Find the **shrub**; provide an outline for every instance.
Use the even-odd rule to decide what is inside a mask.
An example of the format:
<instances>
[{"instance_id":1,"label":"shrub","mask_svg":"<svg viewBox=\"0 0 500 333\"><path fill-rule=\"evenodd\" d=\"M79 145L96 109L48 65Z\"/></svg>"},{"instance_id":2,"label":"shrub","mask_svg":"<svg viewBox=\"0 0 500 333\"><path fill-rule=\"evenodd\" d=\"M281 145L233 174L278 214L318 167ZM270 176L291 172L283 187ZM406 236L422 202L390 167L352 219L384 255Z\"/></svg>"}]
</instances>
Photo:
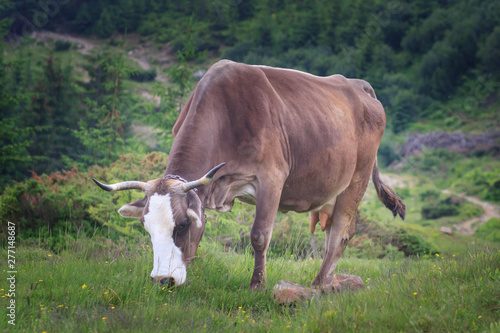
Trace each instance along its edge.
<instances>
[{"instance_id":1,"label":"shrub","mask_svg":"<svg viewBox=\"0 0 500 333\"><path fill-rule=\"evenodd\" d=\"M475 231L475 235L480 238L493 242L500 242L500 218L492 218L482 225Z\"/></svg>"},{"instance_id":2,"label":"shrub","mask_svg":"<svg viewBox=\"0 0 500 333\"><path fill-rule=\"evenodd\" d=\"M459 205L459 209L460 215L469 218L476 217L481 215L485 213L482 207L478 205L471 202L465 201Z\"/></svg>"},{"instance_id":3,"label":"shrub","mask_svg":"<svg viewBox=\"0 0 500 333\"><path fill-rule=\"evenodd\" d=\"M116 212L124 204L141 198L143 194L137 191L128 191L105 193L91 182L93 177L109 183L127 180L136 180L147 181L159 177L167 163L167 155L159 153L152 153L147 155L132 154L120 156L119 160L107 167L93 166L84 173L75 168L70 171L55 172L49 175L38 175L33 172L32 178L22 183L18 183L6 188L5 192L0 196L0 218L4 221L12 221L18 225L18 235L22 238L37 237L41 235L75 235L79 233L90 234L95 233L105 227L111 238L115 238L121 235L132 235L138 232L144 233L142 226L139 229L137 220L127 220L120 217ZM54 250L59 242L57 238L50 246ZM6 225L1 225L4 230Z\"/></svg>"},{"instance_id":4,"label":"shrub","mask_svg":"<svg viewBox=\"0 0 500 333\"><path fill-rule=\"evenodd\" d=\"M60 51L66 51L70 49L72 45L72 43L68 41L64 41L58 40L54 42L54 50L59 52Z\"/></svg>"},{"instance_id":5,"label":"shrub","mask_svg":"<svg viewBox=\"0 0 500 333\"><path fill-rule=\"evenodd\" d=\"M157 74L155 69L145 70L140 69L142 70L136 70L131 73L130 72L129 78L134 81L141 82L147 82L154 81L156 78Z\"/></svg>"},{"instance_id":6,"label":"shrub","mask_svg":"<svg viewBox=\"0 0 500 333\"><path fill-rule=\"evenodd\" d=\"M421 201L434 201L439 199L441 194L441 193L439 190L435 189L427 189L420 193L420 197Z\"/></svg>"},{"instance_id":7,"label":"shrub","mask_svg":"<svg viewBox=\"0 0 500 333\"><path fill-rule=\"evenodd\" d=\"M240 62L244 59L251 50L253 46L252 42L248 41L244 42L241 42L231 47L229 47L222 52L222 58L224 58Z\"/></svg>"},{"instance_id":8,"label":"shrub","mask_svg":"<svg viewBox=\"0 0 500 333\"><path fill-rule=\"evenodd\" d=\"M459 215L459 207L462 202L463 204L463 199L456 198L452 197L449 197L442 200L436 201L431 202L423 206L421 211L423 219L437 219L441 217L448 216L454 216Z\"/></svg>"},{"instance_id":9,"label":"shrub","mask_svg":"<svg viewBox=\"0 0 500 333\"><path fill-rule=\"evenodd\" d=\"M495 73L500 73L500 66L498 62L499 57L500 43L500 26L496 26L493 30L484 43L481 49L479 50L478 55L482 64L483 68L487 68L490 72L491 71Z\"/></svg>"},{"instance_id":10,"label":"shrub","mask_svg":"<svg viewBox=\"0 0 500 333\"><path fill-rule=\"evenodd\" d=\"M120 42L116 39L112 37L109 41L109 45L114 47L118 47L120 44Z\"/></svg>"},{"instance_id":11,"label":"shrub","mask_svg":"<svg viewBox=\"0 0 500 333\"><path fill-rule=\"evenodd\" d=\"M409 90L399 90L392 100L391 106L389 108L391 116L391 123L394 133L398 133L403 131L408 128L409 124L416 121L419 116L419 112L418 97L413 91Z\"/></svg>"},{"instance_id":12,"label":"shrub","mask_svg":"<svg viewBox=\"0 0 500 333\"><path fill-rule=\"evenodd\" d=\"M435 246L418 235L408 233L405 229L400 229L396 235L395 239L393 243L399 250L404 252L406 256L415 255L421 256L425 254L434 254L438 252Z\"/></svg>"},{"instance_id":13,"label":"shrub","mask_svg":"<svg viewBox=\"0 0 500 333\"><path fill-rule=\"evenodd\" d=\"M377 154L378 162L382 167L386 167L388 166L395 161L399 160L402 157L396 151L393 144L390 143L386 140L382 140L382 141Z\"/></svg>"}]
</instances>

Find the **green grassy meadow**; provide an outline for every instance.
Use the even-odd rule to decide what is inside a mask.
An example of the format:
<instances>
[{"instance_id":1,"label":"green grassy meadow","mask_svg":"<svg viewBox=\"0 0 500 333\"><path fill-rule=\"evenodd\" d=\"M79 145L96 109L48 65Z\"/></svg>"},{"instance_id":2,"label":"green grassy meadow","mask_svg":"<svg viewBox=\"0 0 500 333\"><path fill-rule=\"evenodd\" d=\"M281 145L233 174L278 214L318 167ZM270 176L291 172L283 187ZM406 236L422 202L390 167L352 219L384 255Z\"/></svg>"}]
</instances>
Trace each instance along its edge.
<instances>
[{"instance_id":1,"label":"green grassy meadow","mask_svg":"<svg viewBox=\"0 0 500 333\"><path fill-rule=\"evenodd\" d=\"M57 254L43 249L44 240L19 246L16 253L18 269L16 291L17 311L15 328L7 324L5 314L0 317L0 326L4 332L22 331L27 332L106 332L121 331L138 332L183 331L272 332L276 331L325 332L363 331L434 332L457 332L462 331L499 332L500 266L500 252L471 240L461 253L429 256L422 258L387 258L374 260L351 258L341 259L336 272L359 275L365 281L366 287L363 291L324 295L290 306L277 304L272 295L272 286L281 278L308 286L322 263L319 259L297 259L292 255L271 257L268 262L268 287L265 291L249 292L248 287L253 261L250 247L242 253L224 249L214 242L202 241L197 258L188 268L188 281L184 286L169 289L150 281L149 276L152 263L152 251L148 237L140 237L133 241L113 241L101 236L90 238L84 237L67 243L66 248ZM0 301L2 312L6 309L8 298L3 295ZM6 288L2 277L2 288Z\"/></svg>"},{"instance_id":2,"label":"green grassy meadow","mask_svg":"<svg viewBox=\"0 0 500 333\"><path fill-rule=\"evenodd\" d=\"M440 229L482 214L481 207L466 202L458 204L454 215L431 219L424 218L422 212L425 207L446 197L436 185L422 174L417 177L406 173L385 174L408 206L406 222L394 218L378 200L371 183L359 208L357 234L350 242L335 272L358 275L365 281L365 290L326 295L290 305L281 305L274 299L272 288L281 278L309 287L319 269L323 252L324 234L318 229L310 236L308 214L278 213L268 254L268 286L264 291L248 291L253 264L253 251L248 237L254 215L254 207L237 202L230 213L207 212L207 227L196 258L188 268L188 283L171 289L150 281L153 256L149 235L133 220L120 218L116 211L123 204L139 198L141 193L130 191L104 193L89 181L93 177L112 182L124 179L154 179L159 165L166 165L168 157L165 153L123 155L113 165L48 175L35 176L29 181L9 187L0 198L3 219L17 221L20 233L16 241L16 326L8 325L7 308L9 303L7 276L3 269L0 281L0 330L7 332L99 332L128 331L132 332L175 331L279 332L283 331L324 332L364 331L429 332L456 332L463 331L500 332L500 243L493 238L491 242L478 235L443 234ZM482 233L490 236L497 227L493 224ZM3 239L2 256L7 257L7 240ZM38 234L28 233L35 225Z\"/></svg>"}]
</instances>

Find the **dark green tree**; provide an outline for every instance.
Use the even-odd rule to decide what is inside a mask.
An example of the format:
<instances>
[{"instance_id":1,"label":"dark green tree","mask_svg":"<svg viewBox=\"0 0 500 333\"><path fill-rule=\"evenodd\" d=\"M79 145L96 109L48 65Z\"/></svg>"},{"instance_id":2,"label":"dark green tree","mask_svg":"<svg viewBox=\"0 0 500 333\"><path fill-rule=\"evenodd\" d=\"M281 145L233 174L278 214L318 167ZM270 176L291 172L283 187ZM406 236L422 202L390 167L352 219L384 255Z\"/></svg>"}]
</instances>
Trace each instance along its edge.
<instances>
[{"instance_id":1,"label":"dark green tree","mask_svg":"<svg viewBox=\"0 0 500 333\"><path fill-rule=\"evenodd\" d=\"M64 155L73 156L77 144L72 134L72 129L76 128L76 120L81 113L73 80L72 66L68 65L63 68L59 61L51 54L46 60L42 77L38 80L31 95L29 108L25 112L24 121L26 125L32 127L34 131L33 143L29 149L31 156L37 159L37 163L32 167L34 171L38 173L54 171L60 169L64 166L61 160Z\"/></svg>"},{"instance_id":2,"label":"dark green tree","mask_svg":"<svg viewBox=\"0 0 500 333\"><path fill-rule=\"evenodd\" d=\"M137 11L137 5L134 4L133 0L120 0L119 5L120 10L117 25L117 29L121 32L131 32L136 30L139 24L140 16L140 12Z\"/></svg>"},{"instance_id":3,"label":"dark green tree","mask_svg":"<svg viewBox=\"0 0 500 333\"><path fill-rule=\"evenodd\" d=\"M110 162L116 158L118 153L122 152L125 141L125 133L129 124L126 115L126 111L132 109L133 103L128 96L126 88L123 84L125 78L129 76L131 68L126 65L123 53L106 50L91 55L87 58L89 62L87 66L91 82L87 85L87 97L84 102L87 112L86 117L78 119L78 129L73 132L81 143L83 148L78 160L86 164Z\"/></svg>"},{"instance_id":4,"label":"dark green tree","mask_svg":"<svg viewBox=\"0 0 500 333\"><path fill-rule=\"evenodd\" d=\"M166 151L169 151L173 142L172 129L179 114L186 101L188 94L192 91L194 87L192 67L188 61L197 57L197 52L191 37L191 20L190 22L187 34L187 41L182 50L177 53L178 64L174 65L169 68L167 73L170 80L173 84L165 90L162 86L157 85L155 92L162 99L159 108L150 110L148 113L147 121L152 125L159 129L158 136Z\"/></svg>"},{"instance_id":5,"label":"dark green tree","mask_svg":"<svg viewBox=\"0 0 500 333\"><path fill-rule=\"evenodd\" d=\"M115 16L111 14L111 10L107 5L102 12L101 15L98 20L93 29L95 34L100 37L103 38L107 38L111 37L111 36L116 29L116 25L114 20Z\"/></svg>"},{"instance_id":6,"label":"dark green tree","mask_svg":"<svg viewBox=\"0 0 500 333\"><path fill-rule=\"evenodd\" d=\"M23 179L28 168L32 161L31 157L28 152L28 148L32 143L32 128L23 126L22 124L12 111L19 103L25 96L17 93L13 94L9 93L6 86L7 78L8 80L6 69L11 65L4 60L4 43L0 41L0 189L13 180L19 180ZM0 38L2 41L7 32L5 27L11 22L5 19L0 21Z\"/></svg>"},{"instance_id":7,"label":"dark green tree","mask_svg":"<svg viewBox=\"0 0 500 333\"><path fill-rule=\"evenodd\" d=\"M488 73L500 74L500 24L490 33L486 39L484 44L478 52L478 56L481 62L481 66L484 71Z\"/></svg>"},{"instance_id":8,"label":"dark green tree","mask_svg":"<svg viewBox=\"0 0 500 333\"><path fill-rule=\"evenodd\" d=\"M407 129L410 124L418 119L419 113L418 103L416 97L411 90L400 90L394 98L392 105L388 108L388 112L391 116L391 126L394 133L399 133Z\"/></svg>"}]
</instances>

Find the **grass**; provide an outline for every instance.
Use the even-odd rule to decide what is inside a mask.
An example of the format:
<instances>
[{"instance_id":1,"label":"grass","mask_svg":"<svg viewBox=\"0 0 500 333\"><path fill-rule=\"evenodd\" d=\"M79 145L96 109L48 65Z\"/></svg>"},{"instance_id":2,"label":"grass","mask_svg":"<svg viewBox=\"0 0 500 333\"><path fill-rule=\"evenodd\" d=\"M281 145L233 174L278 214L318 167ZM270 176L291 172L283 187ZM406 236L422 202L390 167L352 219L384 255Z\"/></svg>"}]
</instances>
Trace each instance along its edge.
<instances>
[{"instance_id":1,"label":"grass","mask_svg":"<svg viewBox=\"0 0 500 333\"><path fill-rule=\"evenodd\" d=\"M418 332L423 331L500 331L500 260L499 243L488 243L477 238L458 235L444 235L439 230L440 223L422 219L421 208L425 202L422 193L440 193L439 189L423 178L404 178L395 189L409 206L406 222L395 219L377 199L374 187L370 185L359 209L362 220L369 228L369 238L360 233L351 242L335 272L359 275L366 283L366 288L360 292L326 295L291 306L278 305L273 298L272 288L278 280L283 279L309 286L321 266L323 233L317 230L314 236L317 252L313 250L307 214L278 214L268 258L268 287L266 291L250 292L248 288L253 266L253 258L248 235L254 215L254 207L237 203L231 213L223 214L207 213L209 222L197 258L188 268L188 284L169 290L149 280L153 255L148 236L137 230L122 238L111 229L105 238L105 228L95 233L57 234L21 241L16 251L17 280L16 285L16 329L24 332L123 331L137 332L176 331L221 331L262 332L297 331L303 332L386 331ZM79 173L56 184L61 195L70 197L75 184L80 188L79 194L89 198L89 212L107 221L117 217L116 210L124 203L136 199L131 192L116 193L112 196L103 196L88 181L90 174ZM93 174L107 174L109 179L115 178L117 169L122 177L140 179L149 177L158 164L166 165L165 156L155 154L148 156L124 156L110 169L93 170ZM437 247L437 254L409 258L390 244L400 231L424 238ZM0 331L15 331L4 314L9 298L0 297ZM7 281L4 271L0 276L0 295L5 296ZM122 172L139 164L143 166L134 177ZM62 217L70 227L76 216L74 211L72 216ZM233 242L224 250L230 236Z\"/></svg>"},{"instance_id":2,"label":"grass","mask_svg":"<svg viewBox=\"0 0 500 333\"><path fill-rule=\"evenodd\" d=\"M500 310L500 251L469 247L469 252L460 255L434 256L424 258L344 259L340 261L337 272L359 275L366 281L366 288L360 292L326 295L291 306L279 305L273 300L271 287L281 278L309 286L321 263L319 259L298 260L293 255L271 258L268 263L268 290L253 292L247 290L253 266L253 257L250 249L238 254L231 250L224 252L219 244L205 240L201 244L197 258L188 269L188 283L178 288L170 289L152 283L149 278L152 262L152 251L147 237L114 242L101 236L82 238L70 243L59 254L44 250L43 242L20 245L17 250L16 329L27 332L118 331L231 331L252 332L296 331L331 332L344 331L494 331L500 329L498 321ZM7 317L3 314L0 318L0 329L5 332L15 331L13 327L7 324ZM8 300L2 289L1 308L6 309Z\"/></svg>"}]
</instances>

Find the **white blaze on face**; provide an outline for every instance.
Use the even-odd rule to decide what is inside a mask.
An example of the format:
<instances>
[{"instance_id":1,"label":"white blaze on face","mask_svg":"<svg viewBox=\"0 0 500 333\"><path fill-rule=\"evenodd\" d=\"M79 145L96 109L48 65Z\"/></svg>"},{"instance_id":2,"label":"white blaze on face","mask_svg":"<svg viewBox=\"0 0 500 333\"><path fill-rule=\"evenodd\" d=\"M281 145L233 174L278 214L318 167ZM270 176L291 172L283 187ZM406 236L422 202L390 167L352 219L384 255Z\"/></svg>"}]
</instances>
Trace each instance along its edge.
<instances>
[{"instance_id":1,"label":"white blaze on face","mask_svg":"<svg viewBox=\"0 0 500 333\"><path fill-rule=\"evenodd\" d=\"M186 266L182 259L182 252L175 244L173 238L173 232L175 225L171 204L170 195L160 195L156 193L149 198L149 208L148 212L144 217L144 226L146 230L150 234L153 246L154 256L154 267L150 277L174 278L176 286L183 284L187 277Z\"/></svg>"}]
</instances>

